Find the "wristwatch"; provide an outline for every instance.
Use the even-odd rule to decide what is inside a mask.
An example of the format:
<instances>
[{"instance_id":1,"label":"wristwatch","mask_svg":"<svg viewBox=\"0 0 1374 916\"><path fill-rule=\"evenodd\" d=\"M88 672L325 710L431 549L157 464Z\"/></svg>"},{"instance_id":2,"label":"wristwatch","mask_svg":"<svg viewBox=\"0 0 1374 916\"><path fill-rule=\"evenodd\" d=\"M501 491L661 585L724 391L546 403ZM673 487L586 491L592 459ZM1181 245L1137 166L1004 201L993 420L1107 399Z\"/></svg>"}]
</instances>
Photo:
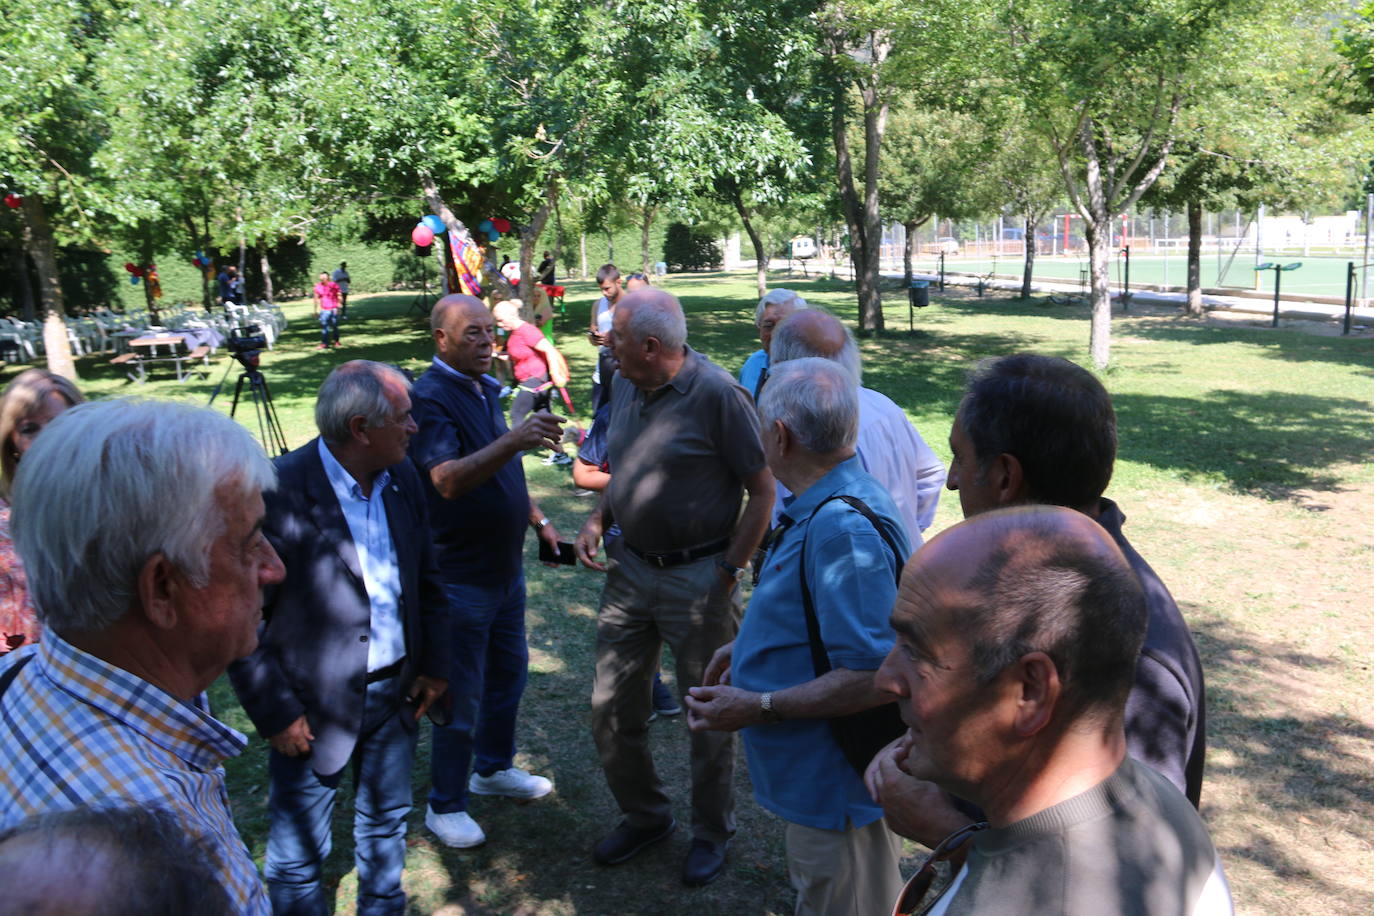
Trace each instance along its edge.
<instances>
[{"instance_id":1,"label":"wristwatch","mask_svg":"<svg viewBox=\"0 0 1374 916\"><path fill-rule=\"evenodd\" d=\"M717 561L718 567L725 571L732 579L737 582L741 581L745 573L745 568L733 565L723 559Z\"/></svg>"},{"instance_id":2,"label":"wristwatch","mask_svg":"<svg viewBox=\"0 0 1374 916\"><path fill-rule=\"evenodd\" d=\"M547 517L541 517L537 522L533 523L533 528L537 531L541 530L550 524L550 523Z\"/></svg>"},{"instance_id":3,"label":"wristwatch","mask_svg":"<svg viewBox=\"0 0 1374 916\"><path fill-rule=\"evenodd\" d=\"M764 723L774 723L782 721L782 717L773 706L773 696L772 692L766 692L760 695L760 709Z\"/></svg>"}]
</instances>

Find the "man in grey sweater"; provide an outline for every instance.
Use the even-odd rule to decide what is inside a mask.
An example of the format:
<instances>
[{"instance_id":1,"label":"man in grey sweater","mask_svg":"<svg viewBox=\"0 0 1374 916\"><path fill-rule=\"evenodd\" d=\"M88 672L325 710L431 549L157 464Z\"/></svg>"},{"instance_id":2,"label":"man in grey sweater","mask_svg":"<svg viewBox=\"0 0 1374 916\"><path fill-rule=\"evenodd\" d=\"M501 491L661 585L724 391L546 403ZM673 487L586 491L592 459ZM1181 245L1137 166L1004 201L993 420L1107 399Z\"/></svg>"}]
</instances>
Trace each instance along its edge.
<instances>
[{"instance_id":1,"label":"man in grey sweater","mask_svg":"<svg viewBox=\"0 0 1374 916\"><path fill-rule=\"evenodd\" d=\"M924 911L941 916L1017 914L1231 914L1233 909L1222 866L1198 813L1175 785L1128 755L1125 731L1126 701L1148 620L1145 591L1126 557L1108 532L1081 512L1046 505L983 512L946 531L915 554L904 572L892 618L897 640L874 683L895 696L909 730L894 753L901 771L982 808L986 822L961 830L972 838L965 864L933 903L922 899L923 868L899 903L898 912ZM936 852L950 852L958 840L937 844Z\"/></svg>"}]
</instances>

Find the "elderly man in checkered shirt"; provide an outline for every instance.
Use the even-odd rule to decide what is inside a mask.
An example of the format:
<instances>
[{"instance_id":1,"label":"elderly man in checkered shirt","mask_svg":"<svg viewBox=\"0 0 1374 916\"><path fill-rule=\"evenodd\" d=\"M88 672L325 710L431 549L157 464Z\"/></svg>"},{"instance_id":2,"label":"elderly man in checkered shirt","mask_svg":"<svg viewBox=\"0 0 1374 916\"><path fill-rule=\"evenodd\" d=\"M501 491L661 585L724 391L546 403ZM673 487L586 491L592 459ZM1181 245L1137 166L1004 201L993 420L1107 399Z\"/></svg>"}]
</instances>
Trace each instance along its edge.
<instances>
[{"instance_id":1,"label":"elderly man in checkered shirt","mask_svg":"<svg viewBox=\"0 0 1374 916\"><path fill-rule=\"evenodd\" d=\"M166 810L184 827L225 887L237 913L268 914L271 909L258 872L232 821L221 762L243 751L246 737L210 716L204 692L231 662L254 651L264 586L282 581L283 565L261 530L264 491L276 483L272 466L247 431L220 413L168 402L111 400L81 405L51 423L27 454L13 491L13 533L45 631L43 642L11 653L0 664L0 830L33 814L83 807L154 807Z\"/></svg>"}]
</instances>

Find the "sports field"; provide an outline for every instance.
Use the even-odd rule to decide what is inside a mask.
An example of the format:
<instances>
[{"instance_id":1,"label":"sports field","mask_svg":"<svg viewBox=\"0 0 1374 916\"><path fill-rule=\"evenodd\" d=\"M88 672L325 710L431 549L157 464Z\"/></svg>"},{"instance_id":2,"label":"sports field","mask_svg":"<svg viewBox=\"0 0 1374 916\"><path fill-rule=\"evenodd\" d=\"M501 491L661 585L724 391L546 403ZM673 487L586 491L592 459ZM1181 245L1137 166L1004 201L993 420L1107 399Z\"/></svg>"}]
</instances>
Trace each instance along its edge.
<instances>
[{"instance_id":1,"label":"sports field","mask_svg":"<svg viewBox=\"0 0 1374 916\"><path fill-rule=\"evenodd\" d=\"M1301 268L1282 273L1282 293L1345 297L1347 262L1361 263L1359 257L1314 256L1286 253L1265 253L1264 260L1285 265L1301 261ZM1223 254L1220 263L1215 253L1203 253L1201 282L1204 287L1224 286L1273 292L1273 270L1261 272L1258 287L1255 282L1254 251L1237 253L1227 269L1228 254ZM1130 282L1133 287L1144 285L1183 286L1186 282L1186 254L1180 252L1171 254L1133 255L1130 259ZM946 271L982 275L990 273L1021 277L1022 261L1019 255L985 259L948 256L945 262ZM1051 257L1042 255L1036 257L1034 274L1036 281L1065 281L1076 284L1088 265L1088 257ZM1111 281L1115 285L1123 284L1125 277L1125 260L1117 250L1113 254L1110 266ZM938 270L938 259L923 254L912 266L919 272L933 273ZM1371 287L1374 288L1374 269L1371 269ZM1359 274L1355 294L1359 295ZM1217 280L1224 270L1223 281Z\"/></svg>"}]
</instances>

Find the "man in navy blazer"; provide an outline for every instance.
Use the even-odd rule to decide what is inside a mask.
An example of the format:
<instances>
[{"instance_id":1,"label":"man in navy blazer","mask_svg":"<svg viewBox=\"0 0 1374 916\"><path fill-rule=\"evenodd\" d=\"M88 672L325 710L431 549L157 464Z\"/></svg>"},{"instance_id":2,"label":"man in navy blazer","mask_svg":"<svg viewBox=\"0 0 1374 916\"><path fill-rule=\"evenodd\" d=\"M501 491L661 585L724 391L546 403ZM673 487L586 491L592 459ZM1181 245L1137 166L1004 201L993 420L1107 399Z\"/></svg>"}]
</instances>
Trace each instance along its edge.
<instances>
[{"instance_id":1,"label":"man in navy blazer","mask_svg":"<svg viewBox=\"0 0 1374 916\"><path fill-rule=\"evenodd\" d=\"M405 454L414 429L407 379L393 367L361 360L339 365L321 386L316 407L317 439L277 460L278 488L268 496L264 532L287 566L287 578L267 595L258 649L228 672L237 695L259 732L270 742L270 824L265 870L274 913L325 913L331 910L320 884L321 865L330 848L330 825L336 789L346 765L352 764L356 793L355 835L359 914L405 912L401 880L405 851L405 821L412 801L410 777L419 719L447 687L449 606L439 583L420 478Z\"/></svg>"}]
</instances>

